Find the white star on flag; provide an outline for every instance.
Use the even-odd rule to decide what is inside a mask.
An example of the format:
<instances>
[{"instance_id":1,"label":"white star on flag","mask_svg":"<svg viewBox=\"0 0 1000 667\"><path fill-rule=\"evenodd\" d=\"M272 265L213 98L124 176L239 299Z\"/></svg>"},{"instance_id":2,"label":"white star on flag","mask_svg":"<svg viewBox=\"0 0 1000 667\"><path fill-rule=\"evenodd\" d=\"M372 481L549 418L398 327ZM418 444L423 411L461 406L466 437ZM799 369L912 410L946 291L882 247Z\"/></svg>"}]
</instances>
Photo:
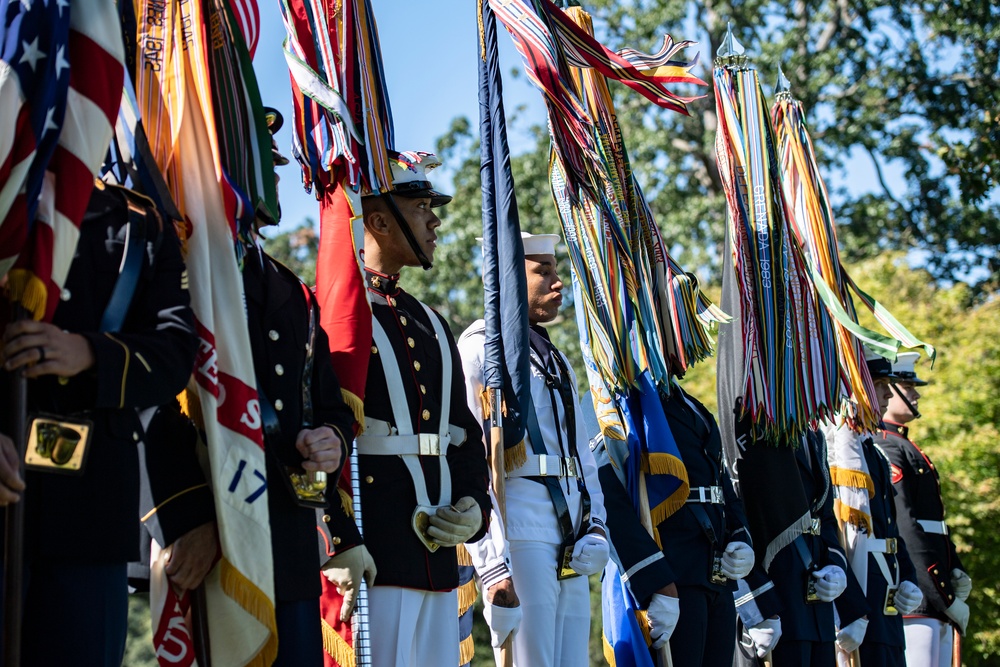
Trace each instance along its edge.
<instances>
[{"instance_id":1,"label":"white star on flag","mask_svg":"<svg viewBox=\"0 0 1000 667\"><path fill-rule=\"evenodd\" d=\"M69 64L65 57L65 45L60 45L57 52L55 67L56 77L59 78L63 69L69 69Z\"/></svg>"},{"instance_id":2,"label":"white star on flag","mask_svg":"<svg viewBox=\"0 0 1000 667\"><path fill-rule=\"evenodd\" d=\"M19 62L20 63L28 62L33 72L36 71L37 61L47 57L47 54L41 51L38 46L39 38L37 37L29 44L22 40L22 47L24 48L24 52Z\"/></svg>"}]
</instances>

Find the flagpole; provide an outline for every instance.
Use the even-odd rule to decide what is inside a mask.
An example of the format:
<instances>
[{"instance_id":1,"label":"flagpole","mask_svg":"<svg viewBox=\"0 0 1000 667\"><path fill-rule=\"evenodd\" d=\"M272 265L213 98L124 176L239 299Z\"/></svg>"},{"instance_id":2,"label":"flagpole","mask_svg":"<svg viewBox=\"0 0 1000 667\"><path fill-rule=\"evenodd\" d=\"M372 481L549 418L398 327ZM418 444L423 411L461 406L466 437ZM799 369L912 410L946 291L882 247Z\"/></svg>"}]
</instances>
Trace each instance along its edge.
<instances>
[{"instance_id":1,"label":"flagpole","mask_svg":"<svg viewBox=\"0 0 1000 667\"><path fill-rule=\"evenodd\" d=\"M191 591L191 615L192 637L198 667L211 667L211 656L209 638L209 628L206 592L204 582Z\"/></svg>"},{"instance_id":2,"label":"flagpole","mask_svg":"<svg viewBox=\"0 0 1000 667\"><path fill-rule=\"evenodd\" d=\"M492 390L490 394L491 406L490 421L491 425L490 434L491 443L490 458L490 467L497 512L505 526L506 524L505 474L504 449L504 440L502 420L502 411L503 397L502 390ZM500 667L513 667L512 633L505 638L500 648Z\"/></svg>"},{"instance_id":3,"label":"flagpole","mask_svg":"<svg viewBox=\"0 0 1000 667\"><path fill-rule=\"evenodd\" d=\"M25 520L25 493L19 500L8 505L6 509L4 555L4 623L3 634L5 667L19 667L21 651L24 550L23 540ZM27 446L28 427L27 412L27 382L21 371L16 371L10 375L13 418L11 435L15 445L18 464L18 473L21 479L25 478L24 459ZM28 313L19 305L13 305L13 321L29 318Z\"/></svg>"}]
</instances>

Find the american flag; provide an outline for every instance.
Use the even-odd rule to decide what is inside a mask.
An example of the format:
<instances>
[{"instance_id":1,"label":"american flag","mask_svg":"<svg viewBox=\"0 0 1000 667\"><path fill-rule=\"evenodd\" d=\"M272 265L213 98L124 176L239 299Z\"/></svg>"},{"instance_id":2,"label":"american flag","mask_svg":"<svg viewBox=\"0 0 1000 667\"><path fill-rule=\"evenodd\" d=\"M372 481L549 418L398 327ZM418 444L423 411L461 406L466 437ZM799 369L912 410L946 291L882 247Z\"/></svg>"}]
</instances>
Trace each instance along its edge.
<instances>
[{"instance_id":1,"label":"american flag","mask_svg":"<svg viewBox=\"0 0 1000 667\"><path fill-rule=\"evenodd\" d=\"M74 254L81 220L93 189L93 178L108 149L122 93L124 52L117 10L113 0L72 0L28 0L0 0L0 209L0 277L9 272L9 288L15 301L19 301L38 319L51 319Z\"/></svg>"},{"instance_id":2,"label":"american flag","mask_svg":"<svg viewBox=\"0 0 1000 667\"><path fill-rule=\"evenodd\" d=\"M228 4L235 18L246 43L251 60L255 53L260 34L260 19L258 6L256 0L228 0Z\"/></svg>"}]
</instances>

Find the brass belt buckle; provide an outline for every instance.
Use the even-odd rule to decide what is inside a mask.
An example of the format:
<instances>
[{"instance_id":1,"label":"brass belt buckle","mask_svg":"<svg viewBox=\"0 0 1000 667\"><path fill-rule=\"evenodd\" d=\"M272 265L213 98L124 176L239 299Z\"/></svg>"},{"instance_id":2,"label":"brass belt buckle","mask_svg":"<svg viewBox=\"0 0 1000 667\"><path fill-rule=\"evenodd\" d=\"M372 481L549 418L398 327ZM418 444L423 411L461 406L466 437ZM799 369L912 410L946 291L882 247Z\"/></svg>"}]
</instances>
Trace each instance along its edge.
<instances>
[{"instance_id":1,"label":"brass belt buckle","mask_svg":"<svg viewBox=\"0 0 1000 667\"><path fill-rule=\"evenodd\" d=\"M722 487L716 486L711 487L711 502L714 504L723 504L724 500Z\"/></svg>"},{"instance_id":2,"label":"brass belt buckle","mask_svg":"<svg viewBox=\"0 0 1000 667\"><path fill-rule=\"evenodd\" d=\"M39 415L31 418L28 442L24 459L26 467L38 471L66 473L76 475L83 474L94 424L88 420L68 419L60 416L46 415Z\"/></svg>"},{"instance_id":3,"label":"brass belt buckle","mask_svg":"<svg viewBox=\"0 0 1000 667\"><path fill-rule=\"evenodd\" d=\"M897 538L886 538L885 542L886 544L886 549L885 553L890 554L897 554Z\"/></svg>"},{"instance_id":4,"label":"brass belt buckle","mask_svg":"<svg viewBox=\"0 0 1000 667\"><path fill-rule=\"evenodd\" d=\"M815 517L811 519L809 530L810 535L819 536L821 533L821 522L820 518Z\"/></svg>"}]
</instances>

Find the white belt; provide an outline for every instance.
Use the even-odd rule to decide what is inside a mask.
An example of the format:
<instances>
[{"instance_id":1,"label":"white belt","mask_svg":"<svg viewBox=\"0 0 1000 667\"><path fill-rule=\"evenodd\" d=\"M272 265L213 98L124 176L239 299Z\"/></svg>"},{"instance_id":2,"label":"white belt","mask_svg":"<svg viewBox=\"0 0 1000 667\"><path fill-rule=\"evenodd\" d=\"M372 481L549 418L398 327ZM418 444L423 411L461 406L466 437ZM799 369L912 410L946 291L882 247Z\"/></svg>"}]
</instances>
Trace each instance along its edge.
<instances>
[{"instance_id":1,"label":"white belt","mask_svg":"<svg viewBox=\"0 0 1000 667\"><path fill-rule=\"evenodd\" d=\"M865 541L866 545L867 551L871 553L890 554L897 554L897 538L888 538L886 539L869 539Z\"/></svg>"},{"instance_id":2,"label":"white belt","mask_svg":"<svg viewBox=\"0 0 1000 667\"><path fill-rule=\"evenodd\" d=\"M572 457L564 458L551 455L529 455L525 463L517 468L507 472L507 476L512 478L527 477L556 477L560 478L573 477L580 477L579 466L576 459Z\"/></svg>"},{"instance_id":3,"label":"white belt","mask_svg":"<svg viewBox=\"0 0 1000 667\"><path fill-rule=\"evenodd\" d=\"M949 531L945 521L918 520L916 522L926 533L943 535L947 535Z\"/></svg>"},{"instance_id":4,"label":"white belt","mask_svg":"<svg viewBox=\"0 0 1000 667\"><path fill-rule=\"evenodd\" d=\"M691 487L687 503L725 504L723 490L721 486L711 486L709 487Z\"/></svg>"},{"instance_id":5,"label":"white belt","mask_svg":"<svg viewBox=\"0 0 1000 667\"><path fill-rule=\"evenodd\" d=\"M438 433L426 433L406 435L400 435L385 421L366 418L365 432L357 437L358 450L360 455L406 455L439 456L446 455L448 446L452 444L459 446L465 443L465 429L450 425L443 439Z\"/></svg>"}]
</instances>

